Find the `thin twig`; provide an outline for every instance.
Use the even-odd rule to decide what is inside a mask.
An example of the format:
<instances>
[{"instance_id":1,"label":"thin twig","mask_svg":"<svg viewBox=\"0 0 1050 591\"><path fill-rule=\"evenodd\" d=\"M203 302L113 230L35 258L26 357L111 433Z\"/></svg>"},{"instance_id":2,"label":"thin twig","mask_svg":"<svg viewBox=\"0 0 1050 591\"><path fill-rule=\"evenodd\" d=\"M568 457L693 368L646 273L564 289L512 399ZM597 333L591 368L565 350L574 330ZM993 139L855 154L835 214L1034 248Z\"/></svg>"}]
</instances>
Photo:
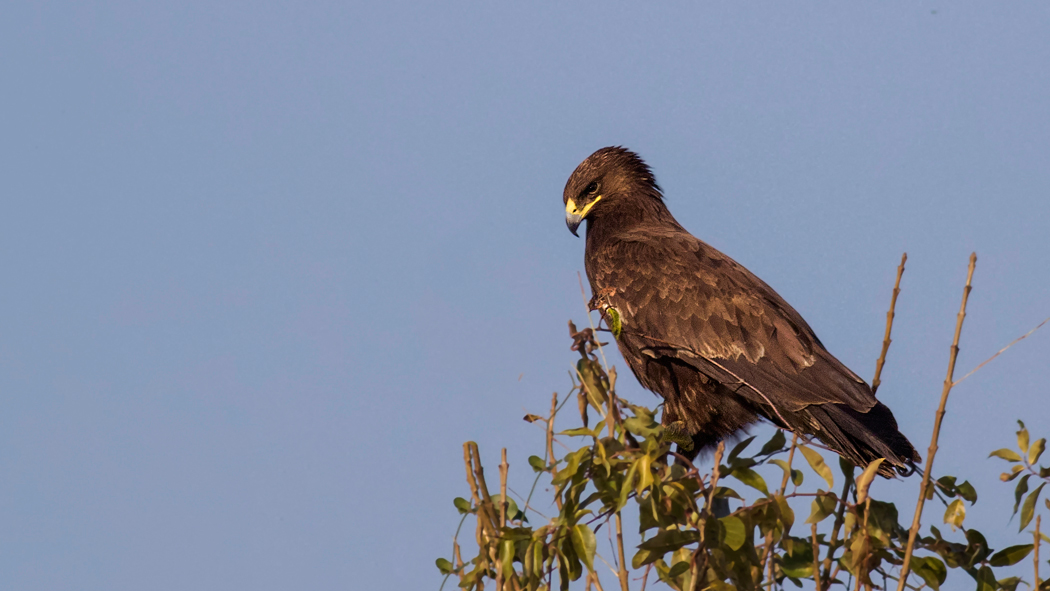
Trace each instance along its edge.
<instances>
[{"instance_id":1,"label":"thin twig","mask_svg":"<svg viewBox=\"0 0 1050 591\"><path fill-rule=\"evenodd\" d=\"M615 515L616 538L619 564L618 574L620 583L621 591L629 591L628 573L626 568L625 559L625 554L622 530L622 521L621 514L618 510Z\"/></svg>"},{"instance_id":2,"label":"thin twig","mask_svg":"<svg viewBox=\"0 0 1050 591\"><path fill-rule=\"evenodd\" d=\"M824 591L821 583L819 545L817 535L817 523L813 523L811 526L811 540L813 556L813 562L815 586L815 591Z\"/></svg>"},{"instance_id":3,"label":"thin twig","mask_svg":"<svg viewBox=\"0 0 1050 591\"><path fill-rule=\"evenodd\" d=\"M501 492L500 519L500 526L505 528L507 517L507 481L509 466L507 459L507 452L506 448L502 448L500 470Z\"/></svg>"},{"instance_id":4,"label":"thin twig","mask_svg":"<svg viewBox=\"0 0 1050 591\"><path fill-rule=\"evenodd\" d=\"M647 585L648 579L649 574L652 567L651 561L646 567L646 569L642 581L641 591L645 591Z\"/></svg>"},{"instance_id":5,"label":"thin twig","mask_svg":"<svg viewBox=\"0 0 1050 591\"><path fill-rule=\"evenodd\" d=\"M1033 588L1038 589L1040 585L1039 566L1039 553L1041 542L1040 533L1041 519L1041 515L1037 515L1036 520L1036 524L1034 532L1034 555L1033 559L1034 565L1034 584Z\"/></svg>"},{"instance_id":6,"label":"thin twig","mask_svg":"<svg viewBox=\"0 0 1050 591\"><path fill-rule=\"evenodd\" d=\"M578 270L577 274L581 292L581 296L591 329L594 330L595 328L593 321L590 314L590 310L587 302L583 283L582 276ZM595 340L598 344L598 348L602 358L603 365L608 372L608 364L603 351L600 341L596 338Z\"/></svg>"},{"instance_id":7,"label":"thin twig","mask_svg":"<svg viewBox=\"0 0 1050 591\"><path fill-rule=\"evenodd\" d=\"M880 377L891 342L891 331L893 322L895 315L895 306L900 290L900 283L904 271L907 258L907 254L903 252L900 265L897 270L897 274L894 288L892 292L891 301L887 316L885 335L880 356L877 360L875 373L871 386L873 395L876 391L881 383Z\"/></svg>"},{"instance_id":8,"label":"thin twig","mask_svg":"<svg viewBox=\"0 0 1050 591\"><path fill-rule=\"evenodd\" d=\"M864 555L859 565L857 575L855 591L858 591L863 583L866 589L870 589L870 585L869 576L867 572L867 566L871 550L868 539L868 531L867 526L870 513L870 504L871 500L869 496L865 501L865 511L861 534L864 540Z\"/></svg>"},{"instance_id":9,"label":"thin twig","mask_svg":"<svg viewBox=\"0 0 1050 591\"><path fill-rule=\"evenodd\" d=\"M961 378L953 383L953 386L957 385L975 373L985 365L1022 340L1028 337L1050 321L1050 317L1046 318L1038 325L1023 335L1017 338L1001 349L991 357L981 363Z\"/></svg>"},{"instance_id":10,"label":"thin twig","mask_svg":"<svg viewBox=\"0 0 1050 591\"><path fill-rule=\"evenodd\" d=\"M548 461L548 465L550 466L552 479L556 476L558 471L553 449L554 420L558 410L558 396L556 391L552 395L551 409L547 424L546 438ZM555 502L560 512L562 506L561 497L555 494Z\"/></svg>"},{"instance_id":11,"label":"thin twig","mask_svg":"<svg viewBox=\"0 0 1050 591\"><path fill-rule=\"evenodd\" d=\"M828 546L828 552L824 561L824 580L831 582L835 577L829 574L832 564L834 554L837 549L838 536L844 523L845 512L847 504L847 499L853 478L845 478L841 495L840 502L836 515L831 535ZM836 569L838 568L836 563Z\"/></svg>"},{"instance_id":12,"label":"thin twig","mask_svg":"<svg viewBox=\"0 0 1050 591\"><path fill-rule=\"evenodd\" d=\"M725 442L720 440L716 448L714 459L714 463L712 471L711 484L708 493L707 503L704 510L710 513L712 509L713 496L717 487L720 475L720 465L725 449Z\"/></svg>"},{"instance_id":13,"label":"thin twig","mask_svg":"<svg viewBox=\"0 0 1050 591\"><path fill-rule=\"evenodd\" d=\"M938 409L935 415L935 421L923 477L921 484L912 525L909 531L909 535L898 584L898 591L903 591L910 572L910 564L915 542L921 522L922 513L926 497L926 491L931 478L934 459L938 448L939 433L945 412L948 397L953 385L953 375L959 349L958 345L965 316L968 297L972 288L972 280L977 258L973 252L970 257L967 278L957 319L946 378L943 385L942 393Z\"/></svg>"},{"instance_id":14,"label":"thin twig","mask_svg":"<svg viewBox=\"0 0 1050 591\"><path fill-rule=\"evenodd\" d=\"M766 534L765 547L762 563L762 572L767 572L768 586L772 586L775 581L774 575L775 565L771 559L773 548L773 531L772 529ZM792 470L793 458L797 447L798 437L798 433L793 433L793 437L789 452L787 463L788 468L785 471L778 494L782 496L785 494L787 484Z\"/></svg>"}]
</instances>

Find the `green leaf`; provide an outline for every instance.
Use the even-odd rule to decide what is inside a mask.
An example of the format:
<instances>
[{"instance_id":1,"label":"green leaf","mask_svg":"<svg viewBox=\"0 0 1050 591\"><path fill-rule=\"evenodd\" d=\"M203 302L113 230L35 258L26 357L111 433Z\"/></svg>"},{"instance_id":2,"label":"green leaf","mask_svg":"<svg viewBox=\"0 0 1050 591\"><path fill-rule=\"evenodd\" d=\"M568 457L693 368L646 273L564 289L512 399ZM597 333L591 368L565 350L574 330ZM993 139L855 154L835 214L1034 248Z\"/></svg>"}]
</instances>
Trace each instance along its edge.
<instances>
[{"instance_id":1,"label":"green leaf","mask_svg":"<svg viewBox=\"0 0 1050 591\"><path fill-rule=\"evenodd\" d=\"M1012 462L1018 462L1022 460L1021 456L1014 451L1006 448L1001 449L990 452L989 457L998 457L1005 460Z\"/></svg>"},{"instance_id":2,"label":"green leaf","mask_svg":"<svg viewBox=\"0 0 1050 591\"><path fill-rule=\"evenodd\" d=\"M1027 497L1024 502L1021 511L1021 521L1019 531L1023 531L1030 522L1034 514L1034 510L1038 497L1046 483L1044 482L1031 493Z\"/></svg>"},{"instance_id":3,"label":"green leaf","mask_svg":"<svg viewBox=\"0 0 1050 591\"><path fill-rule=\"evenodd\" d=\"M803 454L812 469L828 483L829 489L834 489L834 479L830 468L827 466L822 457L818 452L806 446L799 446L800 450Z\"/></svg>"},{"instance_id":4,"label":"green leaf","mask_svg":"<svg viewBox=\"0 0 1050 591\"><path fill-rule=\"evenodd\" d=\"M666 580L671 580L675 579L682 574L690 570L691 564L687 561L681 561L674 564L669 570L667 574L664 578Z\"/></svg>"},{"instance_id":5,"label":"green leaf","mask_svg":"<svg viewBox=\"0 0 1050 591\"><path fill-rule=\"evenodd\" d=\"M619 493L619 497L617 506L617 510L621 510L627 503L630 494L633 490L633 481L636 474L637 464L633 462L623 482Z\"/></svg>"},{"instance_id":6,"label":"green leaf","mask_svg":"<svg viewBox=\"0 0 1050 591\"><path fill-rule=\"evenodd\" d=\"M632 434L647 438L655 435L658 431L659 425L649 417L640 417L636 416L624 420L622 424Z\"/></svg>"},{"instance_id":7,"label":"green leaf","mask_svg":"<svg viewBox=\"0 0 1050 591\"><path fill-rule=\"evenodd\" d=\"M467 514L472 513L472 507L470 502L463 498L457 497L454 500L454 504L458 511L462 514Z\"/></svg>"},{"instance_id":8,"label":"green leaf","mask_svg":"<svg viewBox=\"0 0 1050 591\"><path fill-rule=\"evenodd\" d=\"M868 490L873 479L877 472L879 467L885 458L879 458L869 463L861 475L856 481L857 497L857 503L858 505L864 502L868 495Z\"/></svg>"},{"instance_id":9,"label":"green leaf","mask_svg":"<svg viewBox=\"0 0 1050 591\"><path fill-rule=\"evenodd\" d=\"M732 462L743 450L747 448L750 443L757 437L753 436L742 441L735 446L730 452L728 456L727 462Z\"/></svg>"},{"instance_id":10,"label":"green leaf","mask_svg":"<svg viewBox=\"0 0 1050 591\"><path fill-rule=\"evenodd\" d=\"M699 532L695 530L666 530L660 532L655 536L639 545L639 548L656 552L663 553L674 551L682 547L699 541Z\"/></svg>"},{"instance_id":11,"label":"green leaf","mask_svg":"<svg viewBox=\"0 0 1050 591\"><path fill-rule=\"evenodd\" d=\"M975 577L978 583L976 591L997 591L998 585L992 570L989 566L982 566Z\"/></svg>"},{"instance_id":12,"label":"green leaf","mask_svg":"<svg viewBox=\"0 0 1050 591\"><path fill-rule=\"evenodd\" d=\"M822 494L815 497L811 505L811 512L810 516L806 521L807 524L818 523L834 513L837 503L835 496L831 494Z\"/></svg>"},{"instance_id":13,"label":"green leaf","mask_svg":"<svg viewBox=\"0 0 1050 591\"><path fill-rule=\"evenodd\" d=\"M757 472L748 468L736 468L731 472L731 476L739 480L745 484L758 490L768 496L769 494L768 489L764 480Z\"/></svg>"},{"instance_id":14,"label":"green leaf","mask_svg":"<svg viewBox=\"0 0 1050 591\"><path fill-rule=\"evenodd\" d=\"M515 542L512 540L503 540L500 544L499 555L502 572L505 579L512 576L514 572L513 567L513 559L515 555Z\"/></svg>"},{"instance_id":15,"label":"green leaf","mask_svg":"<svg viewBox=\"0 0 1050 591\"><path fill-rule=\"evenodd\" d=\"M961 499L956 499L949 504L944 515L944 523L951 525L953 530L958 527L961 527L965 518L966 513L965 506Z\"/></svg>"},{"instance_id":16,"label":"green leaf","mask_svg":"<svg viewBox=\"0 0 1050 591\"><path fill-rule=\"evenodd\" d=\"M1016 564L1027 557L1032 551L1034 547L1033 543L1024 545L1018 545L1007 547L992 555L989 561L990 565L994 567L999 567L1008 566Z\"/></svg>"},{"instance_id":17,"label":"green leaf","mask_svg":"<svg viewBox=\"0 0 1050 591\"><path fill-rule=\"evenodd\" d=\"M975 489L967 480L957 486L956 489L962 498L971 503L971 505L976 503L978 496Z\"/></svg>"},{"instance_id":18,"label":"green leaf","mask_svg":"<svg viewBox=\"0 0 1050 591\"><path fill-rule=\"evenodd\" d=\"M571 530L572 543L577 555L579 556L589 571L594 571L593 561L596 549L596 541L594 533L586 524L578 523Z\"/></svg>"},{"instance_id":19,"label":"green leaf","mask_svg":"<svg viewBox=\"0 0 1050 591\"><path fill-rule=\"evenodd\" d=\"M435 563L441 574L447 575L454 572L454 568L452 564L449 560L442 558L437 558Z\"/></svg>"},{"instance_id":20,"label":"green leaf","mask_svg":"<svg viewBox=\"0 0 1050 591\"><path fill-rule=\"evenodd\" d=\"M719 519L726 530L726 534L724 543L734 551L739 550L746 540L746 535L747 531L744 523L739 517L732 516Z\"/></svg>"},{"instance_id":21,"label":"green leaf","mask_svg":"<svg viewBox=\"0 0 1050 591\"><path fill-rule=\"evenodd\" d=\"M565 430L559 433L559 435L572 436L595 436L595 432L589 428L583 427Z\"/></svg>"},{"instance_id":22,"label":"green leaf","mask_svg":"<svg viewBox=\"0 0 1050 591\"><path fill-rule=\"evenodd\" d=\"M1031 445L1028 452L1028 463L1034 466L1036 465L1041 455L1045 451L1046 442L1046 438L1041 438Z\"/></svg>"},{"instance_id":23,"label":"green leaf","mask_svg":"<svg viewBox=\"0 0 1050 591\"><path fill-rule=\"evenodd\" d=\"M927 585L937 591L946 579L947 571L943 562L939 559L935 557L922 557L912 556L913 571L921 577Z\"/></svg>"},{"instance_id":24,"label":"green leaf","mask_svg":"<svg viewBox=\"0 0 1050 591\"><path fill-rule=\"evenodd\" d=\"M1017 432L1017 439L1018 445L1023 454L1029 451L1029 434L1022 421L1018 421L1020 428Z\"/></svg>"},{"instance_id":25,"label":"green leaf","mask_svg":"<svg viewBox=\"0 0 1050 591\"><path fill-rule=\"evenodd\" d=\"M1022 499L1027 491L1029 490L1028 485L1028 481L1031 475L1029 474L1025 474L1018 483L1015 489L1015 503L1012 515L1016 515Z\"/></svg>"},{"instance_id":26,"label":"green leaf","mask_svg":"<svg viewBox=\"0 0 1050 591\"><path fill-rule=\"evenodd\" d=\"M781 520L784 526L785 535L789 532L794 522L795 518L794 512L783 495L775 495L775 497Z\"/></svg>"},{"instance_id":27,"label":"green leaf","mask_svg":"<svg viewBox=\"0 0 1050 591\"><path fill-rule=\"evenodd\" d=\"M999 478L1004 482L1010 481L1017 477L1024 470L1024 466L1018 463L1012 466L1010 473L1002 473Z\"/></svg>"},{"instance_id":28,"label":"green leaf","mask_svg":"<svg viewBox=\"0 0 1050 591\"><path fill-rule=\"evenodd\" d=\"M615 307L609 306L604 312L608 322L610 329L614 336L614 338L619 338L622 331L622 322L621 315Z\"/></svg>"},{"instance_id":29,"label":"green leaf","mask_svg":"<svg viewBox=\"0 0 1050 591\"><path fill-rule=\"evenodd\" d=\"M757 455L761 456L768 455L783 449L786 443L786 438L783 431L779 429L777 429L771 438L761 449Z\"/></svg>"},{"instance_id":30,"label":"green leaf","mask_svg":"<svg viewBox=\"0 0 1050 591\"><path fill-rule=\"evenodd\" d=\"M653 477L651 467L652 457L648 455L642 455L636 462L638 467L637 472L639 476L638 482L636 488L637 493L640 494L653 483Z\"/></svg>"},{"instance_id":31,"label":"green leaf","mask_svg":"<svg viewBox=\"0 0 1050 591\"><path fill-rule=\"evenodd\" d=\"M541 458L537 456L533 455L528 458L529 465L533 468L535 472L544 472L547 468L545 461Z\"/></svg>"}]
</instances>

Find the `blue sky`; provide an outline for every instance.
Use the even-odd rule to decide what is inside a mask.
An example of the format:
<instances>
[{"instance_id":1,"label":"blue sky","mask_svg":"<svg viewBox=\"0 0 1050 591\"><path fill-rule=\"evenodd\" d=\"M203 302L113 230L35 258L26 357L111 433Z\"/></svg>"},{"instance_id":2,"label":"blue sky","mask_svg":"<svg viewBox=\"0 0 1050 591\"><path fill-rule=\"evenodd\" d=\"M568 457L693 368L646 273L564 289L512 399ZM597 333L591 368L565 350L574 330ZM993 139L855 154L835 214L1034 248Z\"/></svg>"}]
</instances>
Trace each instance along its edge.
<instances>
[{"instance_id":1,"label":"blue sky","mask_svg":"<svg viewBox=\"0 0 1050 591\"><path fill-rule=\"evenodd\" d=\"M525 487L524 459L539 450L539 435L520 416L546 410L552 391L566 392L571 362L565 321L584 319L576 273L582 270L583 242L565 231L560 191L577 163L602 145L622 144L639 152L652 166L680 223L762 276L804 315L833 353L870 380L899 254L910 255L881 395L918 449L927 446L970 252L980 255L958 366L965 372L1050 314L1050 7L1036 3L659 3L518 3L38 3L9 5L0 21L0 161L5 195L0 238L0 577L4 589L136 589L437 588L433 558L446 554L457 519L450 499L465 494L460 443L473 438L494 468L499 447L509 447L513 486ZM959 386L950 403L936 470L973 480L982 496L970 519L981 529L1006 532L1011 495L988 451L1011 444L1017 417L1050 436L1050 335L1037 333ZM908 517L916 482L882 484ZM622 394L655 403L623 370Z\"/></svg>"}]
</instances>

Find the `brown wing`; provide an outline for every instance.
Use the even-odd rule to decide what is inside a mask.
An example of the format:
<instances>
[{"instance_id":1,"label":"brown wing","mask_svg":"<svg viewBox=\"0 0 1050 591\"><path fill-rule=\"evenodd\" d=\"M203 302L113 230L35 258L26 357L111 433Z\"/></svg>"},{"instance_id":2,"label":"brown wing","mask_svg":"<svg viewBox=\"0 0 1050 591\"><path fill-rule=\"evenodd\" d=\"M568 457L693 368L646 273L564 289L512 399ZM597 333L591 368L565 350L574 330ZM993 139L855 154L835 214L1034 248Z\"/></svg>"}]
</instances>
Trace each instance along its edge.
<instances>
[{"instance_id":1,"label":"brown wing","mask_svg":"<svg viewBox=\"0 0 1050 591\"><path fill-rule=\"evenodd\" d=\"M672 356L692 365L705 374L759 405L771 406L780 411L796 412L810 405L832 402L846 404L860 412L868 412L877 402L866 383L827 352L806 322L769 286L733 260L681 229L648 230L622 234L617 241L586 257L587 271L595 292L604 291L624 322L619 344L634 355Z\"/></svg>"}]
</instances>

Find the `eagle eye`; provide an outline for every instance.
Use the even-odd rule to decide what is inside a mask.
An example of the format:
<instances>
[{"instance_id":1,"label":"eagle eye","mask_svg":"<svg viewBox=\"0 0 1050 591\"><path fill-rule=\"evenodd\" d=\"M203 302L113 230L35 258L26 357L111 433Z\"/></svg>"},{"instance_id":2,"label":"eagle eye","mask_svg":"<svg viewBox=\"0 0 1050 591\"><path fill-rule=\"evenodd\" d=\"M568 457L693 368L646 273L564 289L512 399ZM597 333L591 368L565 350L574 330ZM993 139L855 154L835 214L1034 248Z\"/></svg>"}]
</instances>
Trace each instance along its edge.
<instances>
[{"instance_id":1,"label":"eagle eye","mask_svg":"<svg viewBox=\"0 0 1050 591\"><path fill-rule=\"evenodd\" d=\"M595 182L590 182L584 191L584 194L591 195L596 194L598 190L598 184Z\"/></svg>"}]
</instances>

